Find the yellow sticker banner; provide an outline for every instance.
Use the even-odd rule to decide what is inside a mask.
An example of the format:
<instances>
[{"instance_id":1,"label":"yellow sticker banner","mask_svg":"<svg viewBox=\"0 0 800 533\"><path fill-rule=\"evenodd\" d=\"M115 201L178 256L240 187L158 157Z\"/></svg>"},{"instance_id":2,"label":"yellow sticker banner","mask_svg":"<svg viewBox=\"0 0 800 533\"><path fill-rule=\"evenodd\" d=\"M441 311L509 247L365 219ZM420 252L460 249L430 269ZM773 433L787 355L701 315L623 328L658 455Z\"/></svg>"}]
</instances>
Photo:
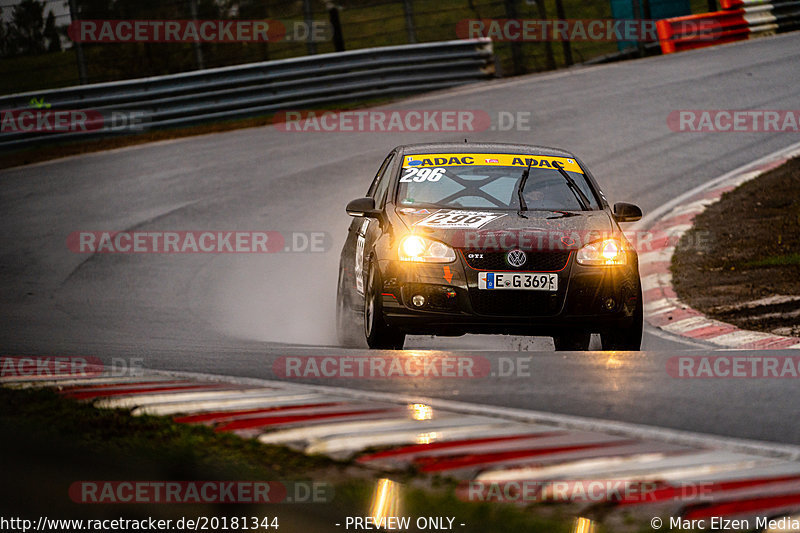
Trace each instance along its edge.
<instances>
[{"instance_id":1,"label":"yellow sticker banner","mask_svg":"<svg viewBox=\"0 0 800 533\"><path fill-rule=\"evenodd\" d=\"M405 168L445 167L450 166L502 166L527 168L530 163L531 168L550 168L554 169L560 167L566 170L583 174L583 170L574 159L559 157L522 155L514 154L422 154L405 156L403 166Z\"/></svg>"}]
</instances>

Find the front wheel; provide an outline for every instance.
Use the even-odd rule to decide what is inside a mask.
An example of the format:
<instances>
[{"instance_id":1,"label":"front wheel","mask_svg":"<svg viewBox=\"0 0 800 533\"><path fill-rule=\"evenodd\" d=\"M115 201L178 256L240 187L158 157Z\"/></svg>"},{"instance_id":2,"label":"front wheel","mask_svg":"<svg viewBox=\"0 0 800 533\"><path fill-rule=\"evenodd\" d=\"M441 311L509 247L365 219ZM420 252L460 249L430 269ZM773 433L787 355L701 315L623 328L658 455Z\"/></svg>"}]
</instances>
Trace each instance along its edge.
<instances>
[{"instance_id":1,"label":"front wheel","mask_svg":"<svg viewBox=\"0 0 800 533\"><path fill-rule=\"evenodd\" d=\"M364 332L368 346L372 349L402 349L405 341L405 333L385 323L382 312L381 291L382 285L378 268L370 264L368 279L365 289L364 316Z\"/></svg>"},{"instance_id":2,"label":"front wheel","mask_svg":"<svg viewBox=\"0 0 800 533\"><path fill-rule=\"evenodd\" d=\"M632 323L627 327L601 332L602 350L626 351L639 351L641 347L643 328L643 307L641 287L638 294L637 307L634 311Z\"/></svg>"}]
</instances>

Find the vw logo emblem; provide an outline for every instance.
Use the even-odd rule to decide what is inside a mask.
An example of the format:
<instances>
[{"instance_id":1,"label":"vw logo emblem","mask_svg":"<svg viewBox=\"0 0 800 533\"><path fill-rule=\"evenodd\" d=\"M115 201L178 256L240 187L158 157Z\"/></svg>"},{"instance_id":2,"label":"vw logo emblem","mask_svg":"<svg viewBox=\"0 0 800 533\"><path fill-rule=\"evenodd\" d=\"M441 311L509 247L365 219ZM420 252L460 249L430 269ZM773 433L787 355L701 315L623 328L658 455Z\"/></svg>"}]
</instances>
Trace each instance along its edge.
<instances>
[{"instance_id":1,"label":"vw logo emblem","mask_svg":"<svg viewBox=\"0 0 800 533\"><path fill-rule=\"evenodd\" d=\"M506 259L507 263L511 266L516 267L520 267L526 263L527 257L524 251L517 249L507 252Z\"/></svg>"}]
</instances>

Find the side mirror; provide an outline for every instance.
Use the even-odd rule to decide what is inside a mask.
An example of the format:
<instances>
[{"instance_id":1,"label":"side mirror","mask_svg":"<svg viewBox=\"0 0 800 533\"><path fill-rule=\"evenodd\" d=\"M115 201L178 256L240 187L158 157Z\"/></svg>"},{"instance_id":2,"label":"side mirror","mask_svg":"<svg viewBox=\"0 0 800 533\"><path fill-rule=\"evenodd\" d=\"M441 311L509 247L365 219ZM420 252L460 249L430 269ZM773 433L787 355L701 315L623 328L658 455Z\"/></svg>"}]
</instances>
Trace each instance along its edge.
<instances>
[{"instance_id":1,"label":"side mirror","mask_svg":"<svg viewBox=\"0 0 800 533\"><path fill-rule=\"evenodd\" d=\"M355 199L348 203L346 210L349 216L359 217L380 218L381 214L381 211L375 208L375 200L370 197L365 197L361 198Z\"/></svg>"},{"instance_id":2,"label":"side mirror","mask_svg":"<svg viewBox=\"0 0 800 533\"><path fill-rule=\"evenodd\" d=\"M615 220L619 222L632 222L640 220L643 215L642 211L637 205L621 202L613 205L613 215Z\"/></svg>"}]
</instances>

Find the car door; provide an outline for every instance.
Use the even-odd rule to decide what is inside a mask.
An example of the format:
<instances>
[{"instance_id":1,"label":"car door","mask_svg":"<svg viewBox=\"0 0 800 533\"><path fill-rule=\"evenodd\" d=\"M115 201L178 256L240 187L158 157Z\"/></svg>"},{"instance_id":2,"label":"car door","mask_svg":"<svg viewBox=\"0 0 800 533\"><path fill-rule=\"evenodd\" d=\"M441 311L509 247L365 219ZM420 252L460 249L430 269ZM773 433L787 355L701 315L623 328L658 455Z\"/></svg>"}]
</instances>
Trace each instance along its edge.
<instances>
[{"instance_id":1,"label":"car door","mask_svg":"<svg viewBox=\"0 0 800 533\"><path fill-rule=\"evenodd\" d=\"M366 217L355 217L351 223L349 230L350 234L354 239L354 247L352 257L353 278L352 279L353 287L358 294L363 296L367 273L365 269L375 242L380 237L382 230L377 220ZM396 152L392 152L388 155L379 169L366 195L375 199L376 207L383 208L391 179L391 172L388 172Z\"/></svg>"}]
</instances>

